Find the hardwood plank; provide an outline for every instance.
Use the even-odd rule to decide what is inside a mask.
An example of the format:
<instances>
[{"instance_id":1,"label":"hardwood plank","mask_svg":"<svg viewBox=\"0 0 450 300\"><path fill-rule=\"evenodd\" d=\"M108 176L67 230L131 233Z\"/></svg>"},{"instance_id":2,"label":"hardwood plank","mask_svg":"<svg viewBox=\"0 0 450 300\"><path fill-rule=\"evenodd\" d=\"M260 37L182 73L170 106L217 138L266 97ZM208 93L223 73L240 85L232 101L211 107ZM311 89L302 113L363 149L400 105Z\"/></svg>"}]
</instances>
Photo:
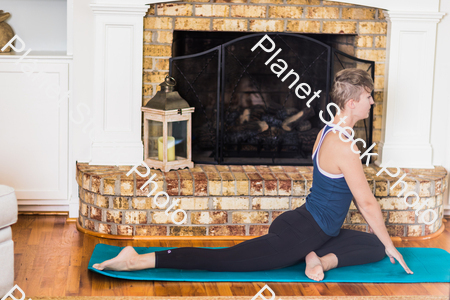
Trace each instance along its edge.
<instances>
[{"instance_id":1,"label":"hardwood plank","mask_svg":"<svg viewBox=\"0 0 450 300\"><path fill-rule=\"evenodd\" d=\"M340 283L331 283L325 282L323 283L313 283L316 287L320 294L320 295L325 296L344 296L346 295L342 289L341 288L342 284Z\"/></svg>"},{"instance_id":2,"label":"hardwood plank","mask_svg":"<svg viewBox=\"0 0 450 300\"><path fill-rule=\"evenodd\" d=\"M82 256L82 261L80 271L81 269L80 276L80 289L79 296L90 296L94 295L92 291L92 283L94 279L97 280L101 279L102 276L98 274L92 272L87 269L90 257L92 254L93 248L92 244L93 240L92 238L86 235L80 235L83 240L83 247L84 245Z\"/></svg>"},{"instance_id":3,"label":"hardwood plank","mask_svg":"<svg viewBox=\"0 0 450 300\"><path fill-rule=\"evenodd\" d=\"M382 296L383 294L374 283L362 283L363 287L364 286L368 293L367 295L374 296Z\"/></svg>"},{"instance_id":4,"label":"hardwood plank","mask_svg":"<svg viewBox=\"0 0 450 300\"><path fill-rule=\"evenodd\" d=\"M219 292L218 296L232 296L234 295L232 290L231 289L230 284L227 282L217 282L215 283Z\"/></svg>"},{"instance_id":5,"label":"hardwood plank","mask_svg":"<svg viewBox=\"0 0 450 300\"><path fill-rule=\"evenodd\" d=\"M56 273L53 277L53 285L51 294L47 296L50 296L56 294L62 295L66 293L66 288L68 276L68 268L70 261L70 256L63 252L61 254L57 256L53 259L57 265L56 268Z\"/></svg>"},{"instance_id":6,"label":"hardwood plank","mask_svg":"<svg viewBox=\"0 0 450 300\"><path fill-rule=\"evenodd\" d=\"M43 230L42 230L44 223L43 225L42 219L44 218L34 217L36 218L36 222L34 223L30 234L28 238L27 245L39 245L40 241L40 235L45 231Z\"/></svg>"},{"instance_id":7,"label":"hardwood plank","mask_svg":"<svg viewBox=\"0 0 450 300\"><path fill-rule=\"evenodd\" d=\"M294 291L291 284L288 282L280 282L282 283L277 283L277 286L273 289L276 294L285 295L293 295L294 293Z\"/></svg>"},{"instance_id":8,"label":"hardwood plank","mask_svg":"<svg viewBox=\"0 0 450 300\"><path fill-rule=\"evenodd\" d=\"M350 296L365 295L370 295L369 291L366 288L363 284L345 283L338 283L338 284L341 288L343 292L342 296L346 295Z\"/></svg>"},{"instance_id":9,"label":"hardwood plank","mask_svg":"<svg viewBox=\"0 0 450 300\"><path fill-rule=\"evenodd\" d=\"M219 291L218 287L215 282L204 282L203 284L205 291L205 296L213 296L220 295L220 291Z\"/></svg>"},{"instance_id":10,"label":"hardwood plank","mask_svg":"<svg viewBox=\"0 0 450 300\"><path fill-rule=\"evenodd\" d=\"M154 281L154 286L155 296L182 296L181 291L180 283L178 282L158 281Z\"/></svg>"},{"instance_id":11,"label":"hardwood plank","mask_svg":"<svg viewBox=\"0 0 450 300\"><path fill-rule=\"evenodd\" d=\"M261 291L261 295L267 299L270 299L273 297L272 294L268 288L269 288L273 290L274 290L275 295L277 296L276 292L273 288L274 286L272 282L264 283L266 282L254 282L252 283L254 288L253 292L250 292L250 294L244 296L252 297L254 296ZM263 290L263 288L267 285L268 287ZM256 298L259 299L261 299L261 297ZM275 297L272 299L276 299L276 297Z\"/></svg>"},{"instance_id":12,"label":"hardwood plank","mask_svg":"<svg viewBox=\"0 0 450 300\"><path fill-rule=\"evenodd\" d=\"M291 283L292 288L294 292L293 296L294 295L303 295L316 296L320 296L320 294L316 287L314 283L300 283L302 284L296 283Z\"/></svg>"},{"instance_id":13,"label":"hardwood plank","mask_svg":"<svg viewBox=\"0 0 450 300\"><path fill-rule=\"evenodd\" d=\"M131 281L126 283L125 287L121 287L117 284L117 296L127 295L134 296L142 296L153 295L154 293L154 286L153 282L149 281Z\"/></svg>"},{"instance_id":14,"label":"hardwood plank","mask_svg":"<svg viewBox=\"0 0 450 300\"><path fill-rule=\"evenodd\" d=\"M64 295L67 296L75 296L79 294L81 278L80 274L81 272L81 266L76 266L70 265L68 268L67 281Z\"/></svg>"}]
</instances>

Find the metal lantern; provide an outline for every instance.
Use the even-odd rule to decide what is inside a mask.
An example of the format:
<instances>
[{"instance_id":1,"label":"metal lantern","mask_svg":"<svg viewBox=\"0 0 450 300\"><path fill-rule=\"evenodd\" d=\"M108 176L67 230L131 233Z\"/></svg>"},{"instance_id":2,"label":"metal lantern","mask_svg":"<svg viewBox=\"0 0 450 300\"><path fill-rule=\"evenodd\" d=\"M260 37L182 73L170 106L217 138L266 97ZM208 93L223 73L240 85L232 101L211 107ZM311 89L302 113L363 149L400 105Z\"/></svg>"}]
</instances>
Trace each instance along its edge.
<instances>
[{"instance_id":1,"label":"metal lantern","mask_svg":"<svg viewBox=\"0 0 450 300\"><path fill-rule=\"evenodd\" d=\"M146 105L141 108L144 113L144 159L147 165L153 168L166 172L172 169L178 169L188 167L193 168L193 163L191 160L191 118L195 108L190 106L174 89L176 82L173 77L166 76L165 81L160 84L161 89L156 94Z\"/></svg>"}]
</instances>

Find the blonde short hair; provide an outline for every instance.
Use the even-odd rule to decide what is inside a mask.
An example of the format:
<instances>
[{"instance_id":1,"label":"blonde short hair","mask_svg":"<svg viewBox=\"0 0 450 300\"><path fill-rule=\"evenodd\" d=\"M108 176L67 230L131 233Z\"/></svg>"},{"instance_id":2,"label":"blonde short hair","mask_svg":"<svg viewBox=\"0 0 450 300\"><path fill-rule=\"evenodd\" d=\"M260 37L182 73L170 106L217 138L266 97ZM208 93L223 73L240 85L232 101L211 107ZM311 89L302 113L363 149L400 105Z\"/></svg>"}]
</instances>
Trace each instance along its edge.
<instances>
[{"instance_id":1,"label":"blonde short hair","mask_svg":"<svg viewBox=\"0 0 450 300\"><path fill-rule=\"evenodd\" d=\"M374 88L374 84L372 79L368 72L361 69L353 68L348 68L340 71L335 75L333 85L330 93L331 99L336 104L342 109L344 110L345 104L348 100L353 99L358 102L363 91L363 89L370 93Z\"/></svg>"}]
</instances>

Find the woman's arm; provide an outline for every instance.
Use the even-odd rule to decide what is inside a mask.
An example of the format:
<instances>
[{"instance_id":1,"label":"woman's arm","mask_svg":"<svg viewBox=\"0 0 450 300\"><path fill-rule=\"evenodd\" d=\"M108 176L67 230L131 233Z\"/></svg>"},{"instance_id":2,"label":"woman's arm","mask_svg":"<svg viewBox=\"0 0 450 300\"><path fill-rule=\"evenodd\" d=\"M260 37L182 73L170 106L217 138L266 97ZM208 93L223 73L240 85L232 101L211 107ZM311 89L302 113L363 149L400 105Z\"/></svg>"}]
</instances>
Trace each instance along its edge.
<instances>
[{"instance_id":1,"label":"woman's arm","mask_svg":"<svg viewBox=\"0 0 450 300\"><path fill-rule=\"evenodd\" d=\"M353 195L359 211L360 211L366 221L372 229L374 233L386 247L390 247L394 246L392 241L387 231L380 207L372 192L368 183L358 154L352 152L350 148L350 143L339 146L345 146L341 151L342 158L338 164Z\"/></svg>"},{"instance_id":2,"label":"woman's arm","mask_svg":"<svg viewBox=\"0 0 450 300\"><path fill-rule=\"evenodd\" d=\"M369 224L365 218L357 204L358 203L354 200L356 199L353 199L353 202L355 206L359 212L363 217L366 223ZM373 231L371 227L370 226L371 225L367 225L369 226L369 231L371 233L373 233Z\"/></svg>"},{"instance_id":3,"label":"woman's arm","mask_svg":"<svg viewBox=\"0 0 450 300\"><path fill-rule=\"evenodd\" d=\"M369 204L365 207L361 207L359 210L368 224L372 231L380 240L384 244L386 248L391 247L395 247L387 231L382 213L381 208L374 197L374 202Z\"/></svg>"},{"instance_id":4,"label":"woman's arm","mask_svg":"<svg viewBox=\"0 0 450 300\"><path fill-rule=\"evenodd\" d=\"M336 142L335 154L339 159L337 164L344 175L344 177L352 193L360 211L364 218L372 229L374 233L384 245L386 249L386 253L390 258L391 263L395 263L394 257L400 263L407 273L413 274L404 261L402 256L395 247L387 231L379 203L377 201L371 191L363 170L362 164L359 158L359 154L354 153L351 149L351 143L342 143ZM355 145L354 151L358 151Z\"/></svg>"}]
</instances>

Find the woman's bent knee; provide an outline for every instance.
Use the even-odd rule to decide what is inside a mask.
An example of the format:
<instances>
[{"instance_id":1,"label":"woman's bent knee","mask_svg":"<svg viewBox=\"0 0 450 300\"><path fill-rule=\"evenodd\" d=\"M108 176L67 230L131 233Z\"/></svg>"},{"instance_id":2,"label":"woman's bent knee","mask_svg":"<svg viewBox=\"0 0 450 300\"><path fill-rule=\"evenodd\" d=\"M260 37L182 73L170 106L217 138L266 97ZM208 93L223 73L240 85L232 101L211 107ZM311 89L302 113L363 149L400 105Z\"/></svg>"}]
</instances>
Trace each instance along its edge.
<instances>
[{"instance_id":1,"label":"woman's bent knee","mask_svg":"<svg viewBox=\"0 0 450 300\"><path fill-rule=\"evenodd\" d=\"M376 249L375 254L377 261L383 260L386 255L385 248L384 244L380 243L382 242L380 241L378 246L374 248Z\"/></svg>"},{"instance_id":2,"label":"woman's bent knee","mask_svg":"<svg viewBox=\"0 0 450 300\"><path fill-rule=\"evenodd\" d=\"M380 247L375 248L377 249L376 254L376 261L379 261L384 259L386 255L385 248L384 246Z\"/></svg>"},{"instance_id":3,"label":"woman's bent knee","mask_svg":"<svg viewBox=\"0 0 450 300\"><path fill-rule=\"evenodd\" d=\"M382 260L386 256L385 247L384 245L377 236L373 234L369 234L368 237L372 237L370 238L374 241L371 241L367 244L371 246L372 246L371 256L372 256L374 261L378 261Z\"/></svg>"}]
</instances>

